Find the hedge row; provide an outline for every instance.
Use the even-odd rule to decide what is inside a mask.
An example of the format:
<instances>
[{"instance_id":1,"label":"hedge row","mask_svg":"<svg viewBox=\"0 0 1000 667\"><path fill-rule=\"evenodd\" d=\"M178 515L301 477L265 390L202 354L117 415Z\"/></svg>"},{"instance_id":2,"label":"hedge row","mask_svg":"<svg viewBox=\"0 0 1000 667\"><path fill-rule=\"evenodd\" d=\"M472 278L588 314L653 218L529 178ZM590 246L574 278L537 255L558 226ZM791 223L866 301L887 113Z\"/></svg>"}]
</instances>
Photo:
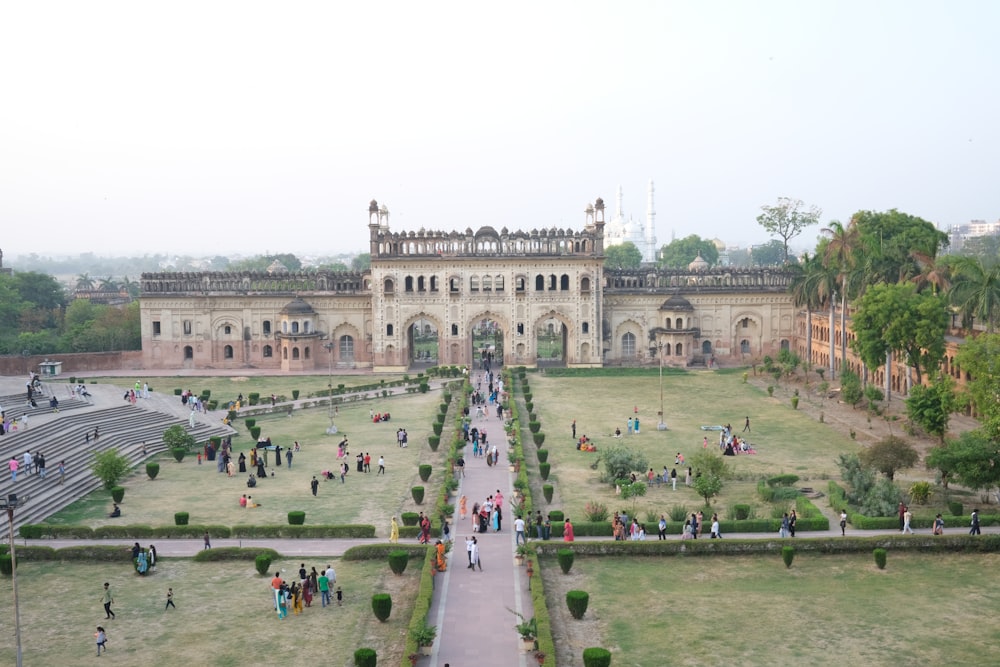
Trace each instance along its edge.
<instances>
[{"instance_id":1,"label":"hedge row","mask_svg":"<svg viewBox=\"0 0 1000 667\"><path fill-rule=\"evenodd\" d=\"M837 482L831 481L828 484L828 494L830 498L830 505L838 512L842 509L848 509L848 520L853 527L864 530L900 528L898 516L884 517L870 517L850 510L844 489ZM956 516L949 513L943 513L942 518L947 528L969 528L971 524L971 514ZM911 528L933 528L934 517L924 516L914 516L911 521ZM1000 514L980 514L980 526L1000 525Z\"/></svg>"},{"instance_id":2,"label":"hedge row","mask_svg":"<svg viewBox=\"0 0 1000 667\"><path fill-rule=\"evenodd\" d=\"M427 545L411 544L401 544L381 543L379 544L355 546L348 549L344 552L342 559L348 561L377 560L382 560L387 559L390 552L400 550L405 551L410 555L411 559L423 558L429 549Z\"/></svg>"},{"instance_id":3,"label":"hedge row","mask_svg":"<svg viewBox=\"0 0 1000 667\"><path fill-rule=\"evenodd\" d=\"M196 562L244 561L249 561L254 562L258 556L263 555L267 556L273 561L279 558L279 553L273 549L257 547L218 547L220 548L205 549L198 552L192 559Z\"/></svg>"},{"instance_id":4,"label":"hedge row","mask_svg":"<svg viewBox=\"0 0 1000 667\"><path fill-rule=\"evenodd\" d=\"M577 556L665 556L688 555L747 555L780 554L782 548L792 543L792 538L774 539L675 540L575 542L571 544L552 541L533 542L533 547L542 555L555 558L558 549L571 548ZM920 534L916 535L904 535L850 537L794 538L795 553L871 553L874 548L928 552L968 552L991 553L1000 552L1000 534L973 536L962 534L938 536Z\"/></svg>"},{"instance_id":5,"label":"hedge row","mask_svg":"<svg viewBox=\"0 0 1000 667\"><path fill-rule=\"evenodd\" d=\"M231 527L219 525L149 526L145 525L118 525L93 528L86 526L70 526L43 524L26 524L20 527L19 534L23 539L41 539L45 538L64 539L136 539L159 538L199 538L207 531L214 538L375 538L375 527L371 525L236 525Z\"/></svg>"},{"instance_id":6,"label":"hedge row","mask_svg":"<svg viewBox=\"0 0 1000 667\"><path fill-rule=\"evenodd\" d=\"M745 520L720 520L720 529L723 535L730 533L777 533L781 525L781 519L760 518ZM612 522L573 522L574 535L581 537L613 537ZM817 531L829 531L829 520L823 516L806 518L799 517L796 523L796 532ZM639 522L645 529L647 540L656 538L659 529L657 522ZM666 532L671 535L681 535L684 525L674 521L668 521ZM564 524L554 522L551 527L551 537L562 538Z\"/></svg>"}]
</instances>

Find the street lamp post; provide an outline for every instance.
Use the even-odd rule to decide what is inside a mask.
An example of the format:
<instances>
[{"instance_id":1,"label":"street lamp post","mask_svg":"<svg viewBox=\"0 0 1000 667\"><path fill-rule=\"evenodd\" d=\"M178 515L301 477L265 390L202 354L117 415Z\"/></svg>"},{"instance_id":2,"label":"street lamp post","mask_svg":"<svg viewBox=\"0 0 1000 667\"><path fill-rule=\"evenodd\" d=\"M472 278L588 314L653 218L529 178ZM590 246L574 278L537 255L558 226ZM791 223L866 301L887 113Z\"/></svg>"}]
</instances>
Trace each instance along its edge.
<instances>
[{"instance_id":1,"label":"street lamp post","mask_svg":"<svg viewBox=\"0 0 1000 667\"><path fill-rule=\"evenodd\" d=\"M335 343L331 340L324 344L323 348L328 351L329 355L328 386L328 395L329 399L328 414L330 424L325 432L330 435L336 434L338 430L334 422L334 408L332 390L332 369L333 351L335 347Z\"/></svg>"},{"instance_id":2,"label":"street lamp post","mask_svg":"<svg viewBox=\"0 0 1000 667\"><path fill-rule=\"evenodd\" d=\"M0 499L0 509L5 509L8 517L11 564L12 568L12 578L15 624L16 656L16 667L22 667L22 652L17 581L17 570L14 531L14 512L18 504L17 494L8 494L7 499Z\"/></svg>"}]
</instances>

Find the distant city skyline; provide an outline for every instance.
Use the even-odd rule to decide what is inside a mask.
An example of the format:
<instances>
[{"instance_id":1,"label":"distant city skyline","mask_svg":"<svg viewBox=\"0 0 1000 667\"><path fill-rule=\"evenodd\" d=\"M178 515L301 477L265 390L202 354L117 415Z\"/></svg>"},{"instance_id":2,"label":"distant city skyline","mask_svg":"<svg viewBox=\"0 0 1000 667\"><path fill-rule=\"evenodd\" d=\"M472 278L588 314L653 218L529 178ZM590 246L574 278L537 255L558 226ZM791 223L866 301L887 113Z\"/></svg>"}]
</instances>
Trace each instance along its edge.
<instances>
[{"instance_id":1,"label":"distant city skyline","mask_svg":"<svg viewBox=\"0 0 1000 667\"><path fill-rule=\"evenodd\" d=\"M821 224L791 242L793 248L812 248L821 226L863 210L902 209L942 228L1000 218L995 176L1000 170L1000 90L990 83L1000 52L993 30L1000 22L1000 3L979 0L947 4L926 1L758 2L507 3L502 8L448 1L429 6L393 1L363 4L305 2L281 7L230 2L176 3L169 10L127 2L14 4L4 13L8 29L0 49L6 68L0 119L0 246L11 264L20 256L179 254L201 256L292 252L325 255L367 252L369 200L388 206L393 230L583 228L585 206L600 197L610 204L622 186L625 215L644 218L647 182L656 182L656 245L693 234L746 248L768 239L755 220L762 207L785 195L822 208Z\"/></svg>"}]
</instances>

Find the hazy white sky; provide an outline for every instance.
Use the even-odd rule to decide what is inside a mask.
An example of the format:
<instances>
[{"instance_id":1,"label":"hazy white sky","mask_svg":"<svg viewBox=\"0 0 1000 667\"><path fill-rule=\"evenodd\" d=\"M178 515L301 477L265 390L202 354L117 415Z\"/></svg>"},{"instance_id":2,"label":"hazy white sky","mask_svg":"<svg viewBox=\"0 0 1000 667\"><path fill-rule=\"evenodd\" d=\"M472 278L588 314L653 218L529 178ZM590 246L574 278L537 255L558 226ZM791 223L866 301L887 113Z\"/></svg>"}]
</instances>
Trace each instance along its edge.
<instances>
[{"instance_id":1,"label":"hazy white sky","mask_svg":"<svg viewBox=\"0 0 1000 667\"><path fill-rule=\"evenodd\" d=\"M647 181L655 180L658 242L695 233L742 245L766 240L755 219L761 205L789 195L823 208L823 221L848 219L855 210L897 208L944 225L1000 217L999 3L994 1L574 2L11 2L0 13L0 247L7 254L188 252L194 254L367 251L367 206L372 197L389 206L393 229L583 227L585 205L601 195L613 210L617 185L624 187L626 214L644 218ZM794 245L812 246L813 230Z\"/></svg>"}]
</instances>

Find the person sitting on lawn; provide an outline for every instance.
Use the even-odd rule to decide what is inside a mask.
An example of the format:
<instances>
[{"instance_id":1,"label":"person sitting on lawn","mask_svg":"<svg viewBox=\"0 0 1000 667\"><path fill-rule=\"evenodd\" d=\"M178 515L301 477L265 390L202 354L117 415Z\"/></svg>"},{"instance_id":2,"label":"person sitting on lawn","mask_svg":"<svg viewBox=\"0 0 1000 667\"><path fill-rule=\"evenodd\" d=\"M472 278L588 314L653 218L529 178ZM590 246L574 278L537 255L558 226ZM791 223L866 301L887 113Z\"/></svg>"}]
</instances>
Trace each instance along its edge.
<instances>
[{"instance_id":1,"label":"person sitting on lawn","mask_svg":"<svg viewBox=\"0 0 1000 667\"><path fill-rule=\"evenodd\" d=\"M116 518L121 517L121 509L117 504L113 504L113 511L109 514L109 518Z\"/></svg>"}]
</instances>

